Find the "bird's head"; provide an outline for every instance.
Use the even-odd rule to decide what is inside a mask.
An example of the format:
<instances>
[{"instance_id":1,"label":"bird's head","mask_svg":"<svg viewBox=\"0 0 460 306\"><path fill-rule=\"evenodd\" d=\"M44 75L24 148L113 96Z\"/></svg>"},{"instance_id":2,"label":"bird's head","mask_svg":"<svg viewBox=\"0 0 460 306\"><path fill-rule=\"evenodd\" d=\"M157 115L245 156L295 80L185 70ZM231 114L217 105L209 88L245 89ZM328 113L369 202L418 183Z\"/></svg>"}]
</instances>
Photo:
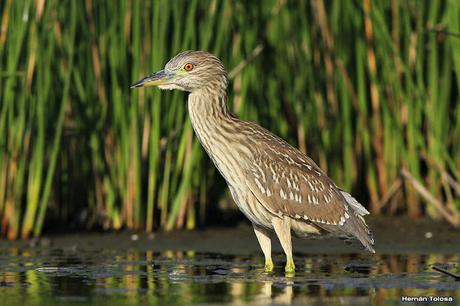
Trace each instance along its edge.
<instances>
[{"instance_id":1,"label":"bird's head","mask_svg":"<svg viewBox=\"0 0 460 306\"><path fill-rule=\"evenodd\" d=\"M209 52L201 51L185 51L175 56L165 65L164 69L149 75L135 83L130 87L133 88L148 86L157 86L161 89L178 89L184 91L193 92L207 89L212 90L221 89L225 91L227 86L227 82L226 73L222 62L216 57Z\"/></svg>"}]
</instances>

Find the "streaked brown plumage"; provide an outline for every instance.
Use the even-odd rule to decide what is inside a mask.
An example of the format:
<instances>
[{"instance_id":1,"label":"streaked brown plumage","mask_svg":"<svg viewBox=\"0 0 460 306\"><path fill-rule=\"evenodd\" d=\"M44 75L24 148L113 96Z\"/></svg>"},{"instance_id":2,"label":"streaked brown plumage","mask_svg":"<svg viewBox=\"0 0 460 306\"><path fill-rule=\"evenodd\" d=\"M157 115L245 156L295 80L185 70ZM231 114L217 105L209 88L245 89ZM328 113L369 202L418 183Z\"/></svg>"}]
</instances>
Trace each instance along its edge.
<instances>
[{"instance_id":1,"label":"streaked brown plumage","mask_svg":"<svg viewBox=\"0 0 460 306\"><path fill-rule=\"evenodd\" d=\"M327 233L354 236L370 251L374 253L372 236L362 216L369 212L349 194L340 189L310 158L274 134L252 122L240 120L228 112L226 104L227 100L227 81L225 69L221 61L210 53L202 51L186 51L177 55L166 64L165 69L149 76L136 83L131 87L138 87L156 85L163 89L177 89L190 92L188 99L188 108L193 127L204 148L228 184L233 198L240 209L253 224L256 235L266 258L266 271L272 271L270 232L275 231L287 256L286 271L293 272L295 267L292 259L291 232L300 237Z\"/></svg>"}]
</instances>

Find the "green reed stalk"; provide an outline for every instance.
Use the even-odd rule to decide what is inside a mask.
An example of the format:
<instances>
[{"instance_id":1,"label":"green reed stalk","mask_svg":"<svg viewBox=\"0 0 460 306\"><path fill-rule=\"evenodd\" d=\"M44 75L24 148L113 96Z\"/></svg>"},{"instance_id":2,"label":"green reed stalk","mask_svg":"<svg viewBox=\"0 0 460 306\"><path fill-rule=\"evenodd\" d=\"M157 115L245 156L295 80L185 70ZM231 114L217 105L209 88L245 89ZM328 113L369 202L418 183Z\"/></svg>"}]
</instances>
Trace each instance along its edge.
<instances>
[{"instance_id":1,"label":"green reed stalk","mask_svg":"<svg viewBox=\"0 0 460 306\"><path fill-rule=\"evenodd\" d=\"M46 173L42 196L40 200L37 218L34 228L34 234L39 235L42 229L45 216L46 209L48 205L53 179L60 147L66 107L69 102L69 94L71 83L71 78L74 59L74 49L73 44L75 40L76 28L76 6L74 2L72 2L69 24L70 25L69 32L69 44L67 48L67 68L63 71L64 75L64 84L61 105L60 104L55 130L54 138L51 147L49 166Z\"/></svg>"}]
</instances>

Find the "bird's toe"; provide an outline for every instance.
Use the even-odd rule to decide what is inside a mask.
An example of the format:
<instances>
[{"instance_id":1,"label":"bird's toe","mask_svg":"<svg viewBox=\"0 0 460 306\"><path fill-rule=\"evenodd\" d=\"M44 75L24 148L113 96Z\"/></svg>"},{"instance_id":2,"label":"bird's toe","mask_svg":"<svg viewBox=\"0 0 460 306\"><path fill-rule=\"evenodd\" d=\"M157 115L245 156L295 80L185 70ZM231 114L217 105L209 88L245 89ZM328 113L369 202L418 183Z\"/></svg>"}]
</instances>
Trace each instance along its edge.
<instances>
[{"instance_id":1,"label":"bird's toe","mask_svg":"<svg viewBox=\"0 0 460 306\"><path fill-rule=\"evenodd\" d=\"M295 265L293 260L291 259L289 259L286 264L285 268L285 272L288 273L294 273L295 271Z\"/></svg>"},{"instance_id":2,"label":"bird's toe","mask_svg":"<svg viewBox=\"0 0 460 306\"><path fill-rule=\"evenodd\" d=\"M274 266L274 265L271 259L266 259L265 264L265 268L264 266L265 272L271 273L269 272L273 272Z\"/></svg>"}]
</instances>

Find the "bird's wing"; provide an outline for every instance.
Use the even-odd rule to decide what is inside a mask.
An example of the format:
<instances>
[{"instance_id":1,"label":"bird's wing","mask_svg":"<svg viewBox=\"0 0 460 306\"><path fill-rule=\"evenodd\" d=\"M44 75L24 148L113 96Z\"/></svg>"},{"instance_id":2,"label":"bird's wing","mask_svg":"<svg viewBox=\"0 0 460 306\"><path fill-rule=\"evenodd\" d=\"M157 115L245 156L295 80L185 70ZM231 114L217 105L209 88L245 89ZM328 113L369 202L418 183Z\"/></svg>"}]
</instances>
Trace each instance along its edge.
<instances>
[{"instance_id":1,"label":"bird's wing","mask_svg":"<svg viewBox=\"0 0 460 306\"><path fill-rule=\"evenodd\" d=\"M261 127L251 124L248 128L252 129L252 138L258 146L250 162L246 167L247 184L251 191L261 204L272 213L279 216L286 215L290 217L327 225L343 225L353 212L348 205L342 192L326 174L308 157L277 136L265 130L261 131Z\"/></svg>"},{"instance_id":2,"label":"bird's wing","mask_svg":"<svg viewBox=\"0 0 460 306\"><path fill-rule=\"evenodd\" d=\"M334 183L310 158L280 138L259 126L248 122L245 129L249 136L248 141L252 140L253 152L251 160L244 165L246 182L251 192L264 207L273 214L280 217L285 216L312 223L330 232L337 232L355 236L371 252L375 252L373 247L374 243L373 237L362 216L370 213L350 195L339 188Z\"/></svg>"},{"instance_id":3,"label":"bird's wing","mask_svg":"<svg viewBox=\"0 0 460 306\"><path fill-rule=\"evenodd\" d=\"M262 152L254 156L253 165L248 168L247 183L251 191L262 205L272 213L279 216L286 215L293 218L306 220L318 223L334 225L343 225L345 221L349 218L349 208L339 190L329 178L315 167L306 163L299 164L294 162L291 158L280 155L267 154L266 152ZM291 162L292 163L288 163L285 158Z\"/></svg>"}]
</instances>

